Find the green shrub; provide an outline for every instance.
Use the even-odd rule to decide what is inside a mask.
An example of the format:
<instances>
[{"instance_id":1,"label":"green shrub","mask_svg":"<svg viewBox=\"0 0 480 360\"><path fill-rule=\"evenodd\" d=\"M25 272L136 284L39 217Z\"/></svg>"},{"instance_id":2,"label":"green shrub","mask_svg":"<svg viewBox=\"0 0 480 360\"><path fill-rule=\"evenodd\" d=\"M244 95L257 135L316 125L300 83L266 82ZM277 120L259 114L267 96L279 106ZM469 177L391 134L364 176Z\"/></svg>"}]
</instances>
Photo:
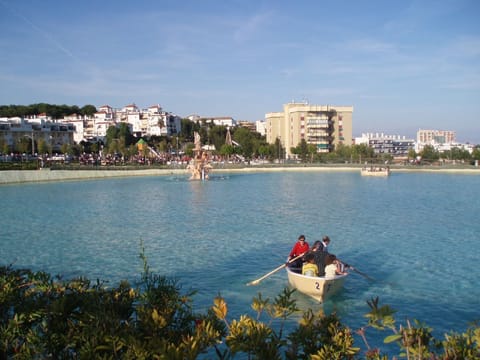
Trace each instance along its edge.
<instances>
[{"instance_id":1,"label":"green shrub","mask_svg":"<svg viewBox=\"0 0 480 360\"><path fill-rule=\"evenodd\" d=\"M255 316L243 315L236 319L229 319L227 302L220 296L215 297L212 308L203 314L195 313L191 305L194 292L183 292L178 282L150 272L146 259L142 252L144 267L139 283L134 287L124 280L118 286L110 288L100 281L94 282L81 278L66 281L42 272L33 272L27 269L15 269L10 266L0 267L0 359L192 359L203 358L231 359L240 354L250 359L310 359L315 360L352 359L385 360L389 358L379 348L370 348L365 333L367 328L393 332L385 338L385 343L398 343L399 355L411 359L480 359L480 326L474 325L462 334L450 333L441 341L432 337L431 329L417 321L407 321L405 325L397 325L391 308L386 305L380 306L378 299L369 300L370 311L366 314L367 322L365 326L355 331L343 325L335 313L328 315L305 310L296 328L289 333L285 333L285 324L291 315L299 311L292 297L293 290L285 289L274 299L264 299L260 293L251 301ZM354 333L358 333L363 341L363 348L354 344Z\"/></svg>"}]
</instances>

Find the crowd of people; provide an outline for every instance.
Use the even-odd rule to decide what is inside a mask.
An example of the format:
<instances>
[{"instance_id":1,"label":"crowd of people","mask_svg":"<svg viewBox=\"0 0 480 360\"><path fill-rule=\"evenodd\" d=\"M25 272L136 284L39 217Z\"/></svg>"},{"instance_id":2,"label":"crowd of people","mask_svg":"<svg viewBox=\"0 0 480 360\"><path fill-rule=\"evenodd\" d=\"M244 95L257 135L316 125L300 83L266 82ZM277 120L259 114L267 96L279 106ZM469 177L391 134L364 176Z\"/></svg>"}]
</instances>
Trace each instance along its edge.
<instances>
[{"instance_id":1,"label":"crowd of people","mask_svg":"<svg viewBox=\"0 0 480 360\"><path fill-rule=\"evenodd\" d=\"M318 276L333 277L336 275L340 275L345 274L345 267L339 259L338 260L334 254L329 253L328 248L331 239L327 236L325 236L320 240L315 241L311 248L304 235L300 235L297 241L294 245L288 257L287 266L293 271L309 276Z\"/></svg>"}]
</instances>

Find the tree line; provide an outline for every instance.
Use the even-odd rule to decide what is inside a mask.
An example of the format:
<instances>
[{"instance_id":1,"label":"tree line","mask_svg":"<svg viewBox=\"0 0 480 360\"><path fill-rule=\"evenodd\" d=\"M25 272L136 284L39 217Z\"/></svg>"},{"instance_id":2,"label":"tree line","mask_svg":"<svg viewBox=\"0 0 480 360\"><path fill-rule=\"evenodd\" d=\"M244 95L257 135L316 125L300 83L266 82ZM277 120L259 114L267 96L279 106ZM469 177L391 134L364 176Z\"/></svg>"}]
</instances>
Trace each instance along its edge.
<instances>
[{"instance_id":1,"label":"tree line","mask_svg":"<svg viewBox=\"0 0 480 360\"><path fill-rule=\"evenodd\" d=\"M38 104L24 105L0 105L0 117L18 117L37 116L40 114L45 114L54 119L58 119L75 114L88 116L92 116L98 111L94 105L85 105L82 107L75 105L59 105L43 103L36 103Z\"/></svg>"}]
</instances>

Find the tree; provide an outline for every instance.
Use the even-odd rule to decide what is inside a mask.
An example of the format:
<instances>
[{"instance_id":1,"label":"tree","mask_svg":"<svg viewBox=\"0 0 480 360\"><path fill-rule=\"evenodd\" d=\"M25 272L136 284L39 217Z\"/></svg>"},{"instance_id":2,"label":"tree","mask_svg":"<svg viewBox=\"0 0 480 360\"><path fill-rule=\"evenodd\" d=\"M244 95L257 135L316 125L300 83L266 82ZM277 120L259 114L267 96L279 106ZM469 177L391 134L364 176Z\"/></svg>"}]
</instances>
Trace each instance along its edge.
<instances>
[{"instance_id":1,"label":"tree","mask_svg":"<svg viewBox=\"0 0 480 360\"><path fill-rule=\"evenodd\" d=\"M41 154L45 154L49 152L49 143L48 145L44 138L40 138L37 143L38 149L38 153Z\"/></svg>"},{"instance_id":2,"label":"tree","mask_svg":"<svg viewBox=\"0 0 480 360\"><path fill-rule=\"evenodd\" d=\"M31 141L30 139L26 137L23 137L19 139L16 144L16 151L23 154L24 153L31 153Z\"/></svg>"},{"instance_id":3,"label":"tree","mask_svg":"<svg viewBox=\"0 0 480 360\"><path fill-rule=\"evenodd\" d=\"M82 145L79 144L75 144L71 146L71 153L75 156L79 156L82 152Z\"/></svg>"},{"instance_id":4,"label":"tree","mask_svg":"<svg viewBox=\"0 0 480 360\"><path fill-rule=\"evenodd\" d=\"M301 160L301 161L305 163L307 159L307 157L309 153L309 149L307 143L305 139L301 139L301 141L296 147L292 147L291 149L291 153L297 155Z\"/></svg>"},{"instance_id":5,"label":"tree","mask_svg":"<svg viewBox=\"0 0 480 360\"><path fill-rule=\"evenodd\" d=\"M219 154L228 158L232 155L234 154L234 149L233 145L231 145L223 144L220 149Z\"/></svg>"},{"instance_id":6,"label":"tree","mask_svg":"<svg viewBox=\"0 0 480 360\"><path fill-rule=\"evenodd\" d=\"M214 145L217 150L222 148L222 147L225 143L226 136L227 132L227 130L226 126L220 125L215 125L210 128L209 134L210 138L210 143Z\"/></svg>"},{"instance_id":7,"label":"tree","mask_svg":"<svg viewBox=\"0 0 480 360\"><path fill-rule=\"evenodd\" d=\"M422 160L425 161L433 162L438 160L439 158L439 154L437 150L431 145L425 145L423 149L420 153Z\"/></svg>"},{"instance_id":8,"label":"tree","mask_svg":"<svg viewBox=\"0 0 480 360\"><path fill-rule=\"evenodd\" d=\"M267 160L272 161L274 159L275 155L275 144L261 144L258 149L258 152L260 156L264 159L269 159Z\"/></svg>"},{"instance_id":9,"label":"tree","mask_svg":"<svg viewBox=\"0 0 480 360\"><path fill-rule=\"evenodd\" d=\"M339 157L341 161L344 161L348 159L351 159L353 154L352 153L352 147L342 144L340 144L336 147L335 152L335 153L338 159Z\"/></svg>"},{"instance_id":10,"label":"tree","mask_svg":"<svg viewBox=\"0 0 480 360\"><path fill-rule=\"evenodd\" d=\"M93 105L84 105L80 110L80 114L88 116L93 116L97 111L96 107Z\"/></svg>"},{"instance_id":11,"label":"tree","mask_svg":"<svg viewBox=\"0 0 480 360\"><path fill-rule=\"evenodd\" d=\"M354 160L358 160L360 162L365 161L369 161L369 159L373 159L375 156L374 149L366 144L360 144L356 145L351 146L351 155Z\"/></svg>"},{"instance_id":12,"label":"tree","mask_svg":"<svg viewBox=\"0 0 480 360\"><path fill-rule=\"evenodd\" d=\"M66 143L63 143L61 146L61 151L64 155L71 154L72 152L72 150L70 144Z\"/></svg>"},{"instance_id":13,"label":"tree","mask_svg":"<svg viewBox=\"0 0 480 360\"><path fill-rule=\"evenodd\" d=\"M312 162L313 164L314 158L314 157L317 153L317 149L316 145L312 144L308 144L307 147L307 151L310 157L310 162Z\"/></svg>"},{"instance_id":14,"label":"tree","mask_svg":"<svg viewBox=\"0 0 480 360\"><path fill-rule=\"evenodd\" d=\"M8 154L9 150L9 148L8 144L3 137L0 137L0 153L3 154Z\"/></svg>"},{"instance_id":15,"label":"tree","mask_svg":"<svg viewBox=\"0 0 480 360\"><path fill-rule=\"evenodd\" d=\"M164 152L164 153L168 151L168 149L169 145L167 140L166 139L162 139L158 144L157 147L160 152Z\"/></svg>"},{"instance_id":16,"label":"tree","mask_svg":"<svg viewBox=\"0 0 480 360\"><path fill-rule=\"evenodd\" d=\"M471 158L471 154L466 150L458 147L454 147L447 151L443 153L442 154L442 158L445 158L445 156L451 160L462 160L469 161Z\"/></svg>"},{"instance_id":17,"label":"tree","mask_svg":"<svg viewBox=\"0 0 480 360\"><path fill-rule=\"evenodd\" d=\"M252 134L247 128L241 127L240 128L236 128L234 132L233 133L232 137L236 142L240 144L240 151L243 156L247 159L251 159L252 158L253 150L253 143Z\"/></svg>"},{"instance_id":18,"label":"tree","mask_svg":"<svg viewBox=\"0 0 480 360\"><path fill-rule=\"evenodd\" d=\"M92 116L98 110L92 105L86 105L80 108L76 105L69 106L64 104L60 105L55 105L43 103L39 103L37 104L32 104L27 106L21 105L4 105L0 106L0 117L20 117L32 115L37 115L44 113L55 119L74 114L78 114Z\"/></svg>"},{"instance_id":19,"label":"tree","mask_svg":"<svg viewBox=\"0 0 480 360\"><path fill-rule=\"evenodd\" d=\"M181 136L186 140L189 141L193 141L194 139L194 132L199 130L200 126L196 123L188 119L182 119L181 122L181 130L179 134Z\"/></svg>"},{"instance_id":20,"label":"tree","mask_svg":"<svg viewBox=\"0 0 480 360\"><path fill-rule=\"evenodd\" d=\"M106 141L107 151L111 153L119 152L124 153L127 147L135 143L136 138L131 134L128 124L124 123L120 123L117 127L113 125L108 128L105 137Z\"/></svg>"},{"instance_id":21,"label":"tree","mask_svg":"<svg viewBox=\"0 0 480 360\"><path fill-rule=\"evenodd\" d=\"M480 146L476 146L473 150L472 155L471 155L473 160L480 160Z\"/></svg>"},{"instance_id":22,"label":"tree","mask_svg":"<svg viewBox=\"0 0 480 360\"><path fill-rule=\"evenodd\" d=\"M412 159L415 160L417 156L417 154L413 148L410 148L408 151L408 159Z\"/></svg>"}]
</instances>

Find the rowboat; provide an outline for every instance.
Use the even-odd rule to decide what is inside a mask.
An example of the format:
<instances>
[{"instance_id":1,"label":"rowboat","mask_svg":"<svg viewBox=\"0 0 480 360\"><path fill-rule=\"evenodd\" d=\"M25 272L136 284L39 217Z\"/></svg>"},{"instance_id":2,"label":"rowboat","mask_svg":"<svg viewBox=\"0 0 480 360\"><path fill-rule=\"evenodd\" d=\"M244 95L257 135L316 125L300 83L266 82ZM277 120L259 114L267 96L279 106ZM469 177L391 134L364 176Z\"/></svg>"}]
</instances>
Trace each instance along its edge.
<instances>
[{"instance_id":1,"label":"rowboat","mask_svg":"<svg viewBox=\"0 0 480 360\"><path fill-rule=\"evenodd\" d=\"M311 297L317 301L322 303L323 302L342 288L345 280L349 273L342 275L338 275L329 278L323 277L315 277L302 275L293 271L287 266L286 269L290 286L296 289L300 292Z\"/></svg>"},{"instance_id":2,"label":"rowboat","mask_svg":"<svg viewBox=\"0 0 480 360\"><path fill-rule=\"evenodd\" d=\"M361 169L361 175L364 176L378 176L382 177L389 176L390 174L390 168L388 167L382 167L368 166Z\"/></svg>"}]
</instances>

